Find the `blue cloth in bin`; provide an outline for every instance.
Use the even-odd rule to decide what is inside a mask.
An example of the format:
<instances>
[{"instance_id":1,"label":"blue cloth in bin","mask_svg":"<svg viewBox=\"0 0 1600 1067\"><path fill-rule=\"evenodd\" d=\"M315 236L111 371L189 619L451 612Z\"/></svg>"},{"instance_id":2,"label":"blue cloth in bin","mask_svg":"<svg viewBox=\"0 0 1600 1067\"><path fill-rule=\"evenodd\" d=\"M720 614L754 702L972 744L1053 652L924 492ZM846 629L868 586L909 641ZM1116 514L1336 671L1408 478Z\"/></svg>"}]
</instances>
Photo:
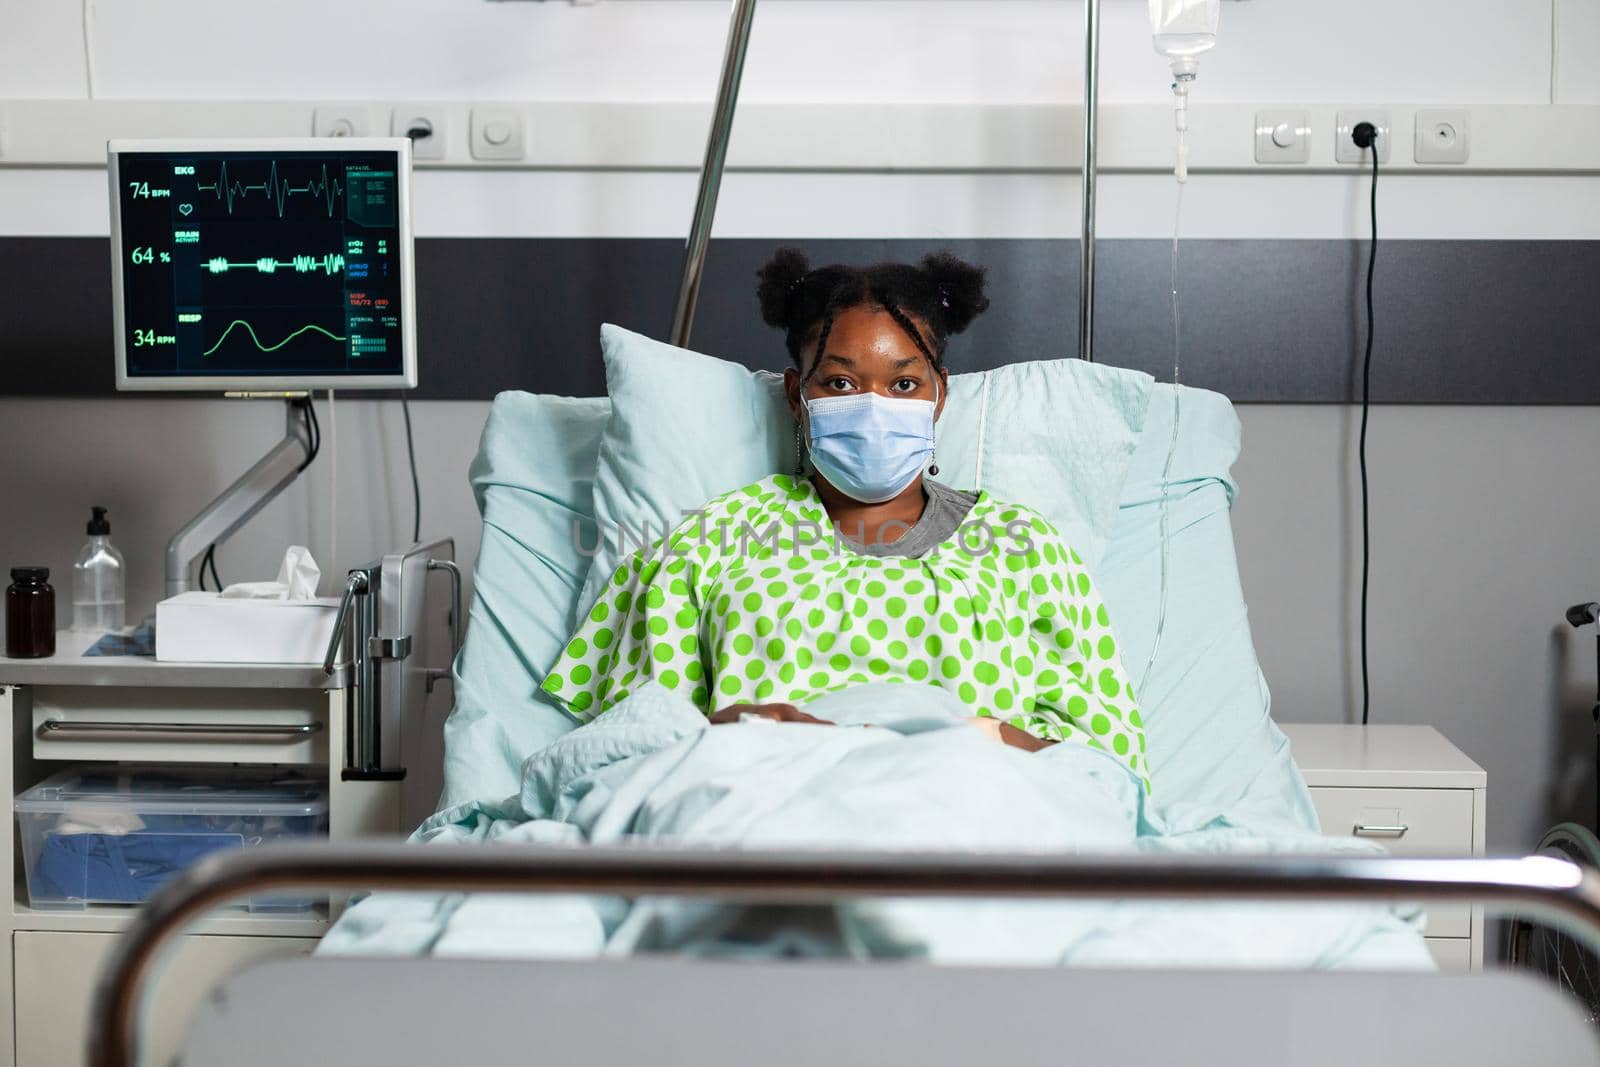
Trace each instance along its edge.
<instances>
[{"instance_id":1,"label":"blue cloth in bin","mask_svg":"<svg viewBox=\"0 0 1600 1067\"><path fill-rule=\"evenodd\" d=\"M184 828L202 820L180 817L146 818L144 830L127 834L95 833L49 834L32 870L29 896L34 900L62 899L136 903L144 901L170 878L212 852L242 845L240 834Z\"/></svg>"}]
</instances>

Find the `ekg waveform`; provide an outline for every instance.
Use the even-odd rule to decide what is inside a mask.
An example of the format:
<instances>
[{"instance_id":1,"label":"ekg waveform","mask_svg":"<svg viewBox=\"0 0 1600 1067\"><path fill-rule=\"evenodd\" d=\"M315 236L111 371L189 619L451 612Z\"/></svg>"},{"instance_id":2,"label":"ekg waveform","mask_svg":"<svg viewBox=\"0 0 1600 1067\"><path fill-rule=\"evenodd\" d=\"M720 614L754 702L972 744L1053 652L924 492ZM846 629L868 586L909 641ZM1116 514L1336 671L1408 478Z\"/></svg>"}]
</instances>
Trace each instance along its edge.
<instances>
[{"instance_id":1,"label":"ekg waveform","mask_svg":"<svg viewBox=\"0 0 1600 1067\"><path fill-rule=\"evenodd\" d=\"M278 260L272 257L264 257L249 261L231 261L224 257L214 257L201 264L201 268L216 275L239 269L252 269L260 273L274 273L281 269L292 269L298 273L303 273L319 271L330 275L344 270L345 256L331 253L322 256L296 255L289 260Z\"/></svg>"},{"instance_id":2,"label":"ekg waveform","mask_svg":"<svg viewBox=\"0 0 1600 1067\"><path fill-rule=\"evenodd\" d=\"M277 343L270 346L264 345L256 334L254 329L246 320L234 319L228 326L214 344L202 353L202 357L210 357L227 339L236 327L243 327L256 347L263 353L270 353L282 348L297 337L309 331L314 331L322 334L336 342L344 342L346 337L335 334L316 324L307 324L292 332Z\"/></svg>"},{"instance_id":3,"label":"ekg waveform","mask_svg":"<svg viewBox=\"0 0 1600 1067\"><path fill-rule=\"evenodd\" d=\"M329 219L333 217L335 202L344 194L344 186L336 179L329 179L326 164L322 165L320 179L314 179L303 185L296 185L279 177L277 160L273 160L265 180L258 183L247 183L231 179L227 161L221 163L216 182L195 184L198 191L213 193L218 200L225 200L228 213L233 215L235 200L260 192L275 205L279 219L284 217L286 204L293 196L311 194L323 199Z\"/></svg>"}]
</instances>

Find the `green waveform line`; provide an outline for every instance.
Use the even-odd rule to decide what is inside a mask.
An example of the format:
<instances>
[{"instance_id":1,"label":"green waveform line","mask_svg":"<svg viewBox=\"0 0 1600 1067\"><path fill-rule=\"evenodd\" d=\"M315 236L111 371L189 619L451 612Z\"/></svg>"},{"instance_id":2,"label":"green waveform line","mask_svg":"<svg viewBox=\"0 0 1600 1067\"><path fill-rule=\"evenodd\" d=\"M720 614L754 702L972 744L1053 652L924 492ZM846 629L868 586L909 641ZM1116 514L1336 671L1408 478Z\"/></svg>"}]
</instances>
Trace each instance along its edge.
<instances>
[{"instance_id":1,"label":"green waveform line","mask_svg":"<svg viewBox=\"0 0 1600 1067\"><path fill-rule=\"evenodd\" d=\"M311 194L324 199L328 216L333 218L335 201L344 193L343 183L329 178L326 164L322 165L320 180L314 179L299 187L279 177L277 160L272 161L265 182L247 184L230 179L228 164L225 159L220 166L216 183L196 183L197 191L212 191L218 200L226 199L226 207L229 214L233 214L235 200L256 192L262 192L276 207L278 217L283 219L288 199L299 194Z\"/></svg>"},{"instance_id":2,"label":"green waveform line","mask_svg":"<svg viewBox=\"0 0 1600 1067\"><path fill-rule=\"evenodd\" d=\"M330 275L343 270L345 266L344 255L331 253L319 257L311 255L296 255L286 262L270 257L265 257L252 261L230 261L225 257L212 257L200 267L214 274L221 274L233 269L253 269L260 273L273 273L280 269L292 268L298 273L321 271Z\"/></svg>"},{"instance_id":3,"label":"green waveform line","mask_svg":"<svg viewBox=\"0 0 1600 1067\"><path fill-rule=\"evenodd\" d=\"M275 345L269 346L263 345L253 328L247 321L237 319L232 321L215 343L202 353L202 358L209 357L224 343L235 327L243 326L258 349L264 353L269 353L282 348L301 334L310 331L316 331L337 342L345 341L346 337L335 334L316 324L308 324L296 330Z\"/></svg>"}]
</instances>

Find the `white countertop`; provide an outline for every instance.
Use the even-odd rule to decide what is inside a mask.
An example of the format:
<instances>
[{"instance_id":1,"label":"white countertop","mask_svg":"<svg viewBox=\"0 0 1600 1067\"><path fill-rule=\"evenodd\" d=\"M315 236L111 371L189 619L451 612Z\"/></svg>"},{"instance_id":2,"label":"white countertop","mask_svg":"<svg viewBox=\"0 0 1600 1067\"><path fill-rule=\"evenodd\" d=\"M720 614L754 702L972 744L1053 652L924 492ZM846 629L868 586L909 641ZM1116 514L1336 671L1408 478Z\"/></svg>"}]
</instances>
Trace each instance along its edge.
<instances>
[{"instance_id":1,"label":"white countertop","mask_svg":"<svg viewBox=\"0 0 1600 1067\"><path fill-rule=\"evenodd\" d=\"M347 684L348 668L339 664L331 676L324 673L319 665L295 664L233 664L164 662L141 656L88 657L82 653L102 635L59 630L54 656L29 660L0 657L0 685L25 685L325 689L342 688Z\"/></svg>"},{"instance_id":2,"label":"white countertop","mask_svg":"<svg viewBox=\"0 0 1600 1067\"><path fill-rule=\"evenodd\" d=\"M1278 724L1290 740L1292 756L1311 787L1381 787L1486 788L1486 772L1433 727L1411 725Z\"/></svg>"}]
</instances>

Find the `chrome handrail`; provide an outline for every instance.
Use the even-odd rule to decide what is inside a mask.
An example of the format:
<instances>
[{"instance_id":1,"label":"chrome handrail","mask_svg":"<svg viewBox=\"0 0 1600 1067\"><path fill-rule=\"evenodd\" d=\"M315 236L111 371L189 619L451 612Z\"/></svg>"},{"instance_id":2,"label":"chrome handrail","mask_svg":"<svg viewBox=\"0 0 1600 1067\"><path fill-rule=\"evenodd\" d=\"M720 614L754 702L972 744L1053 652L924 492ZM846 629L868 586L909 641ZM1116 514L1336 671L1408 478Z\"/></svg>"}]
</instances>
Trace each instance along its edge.
<instances>
[{"instance_id":1,"label":"chrome handrail","mask_svg":"<svg viewBox=\"0 0 1600 1067\"><path fill-rule=\"evenodd\" d=\"M1562 928L1600 951L1600 873L1545 855L1511 859L1397 859L1361 856L1085 858L1022 854L965 855L726 851L647 846L425 848L406 844L325 842L217 852L179 875L148 900L122 934L99 981L90 1019L89 1062L93 1067L129 1067L136 1062L142 1033L139 1010L147 981L167 944L187 923L226 901L268 889L368 889L500 892L586 892L619 895L710 895L757 903L824 903L851 896L930 897L1089 897L1187 899L1403 900L1477 903Z\"/></svg>"}]
</instances>

